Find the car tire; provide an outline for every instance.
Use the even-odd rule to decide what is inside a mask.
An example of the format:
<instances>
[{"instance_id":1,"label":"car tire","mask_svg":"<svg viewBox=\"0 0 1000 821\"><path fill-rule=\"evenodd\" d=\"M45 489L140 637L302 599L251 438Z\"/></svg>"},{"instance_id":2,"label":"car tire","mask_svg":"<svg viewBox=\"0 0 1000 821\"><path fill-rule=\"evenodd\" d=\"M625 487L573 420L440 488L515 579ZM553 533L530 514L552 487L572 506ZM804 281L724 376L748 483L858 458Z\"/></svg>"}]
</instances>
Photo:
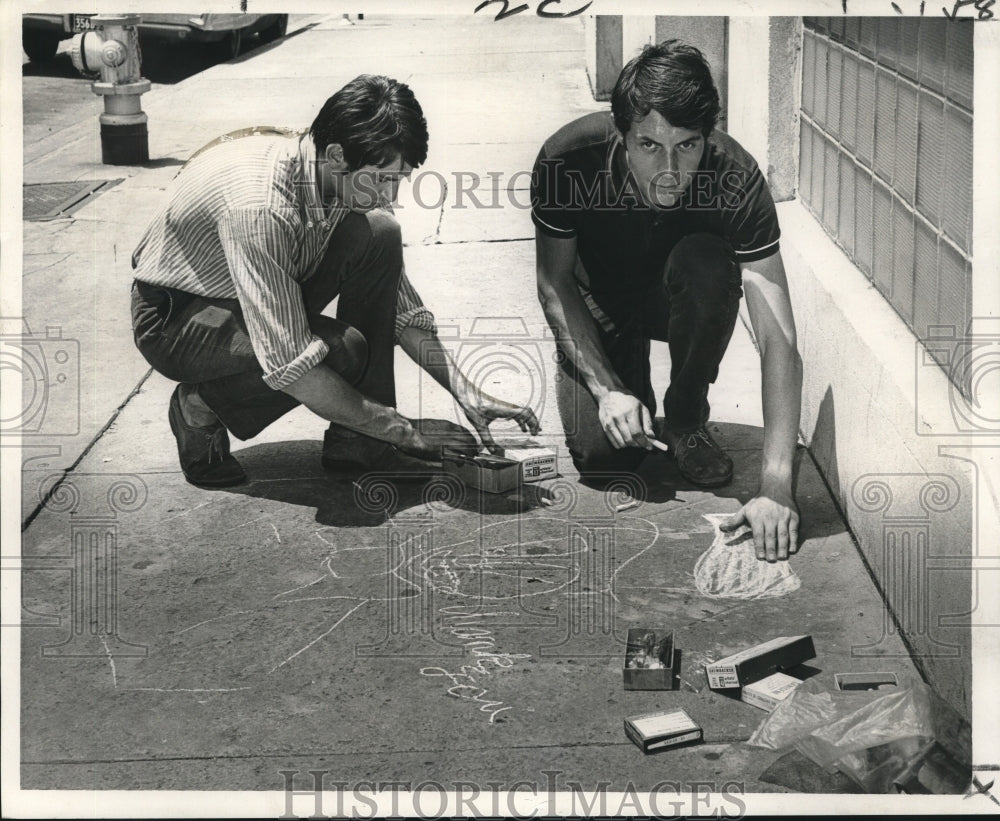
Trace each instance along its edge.
<instances>
[{"instance_id":1,"label":"car tire","mask_svg":"<svg viewBox=\"0 0 1000 821\"><path fill-rule=\"evenodd\" d=\"M55 58L61 38L57 34L43 31L25 30L22 33L22 42L23 48L31 62L48 62Z\"/></svg>"},{"instance_id":2,"label":"car tire","mask_svg":"<svg viewBox=\"0 0 1000 821\"><path fill-rule=\"evenodd\" d=\"M220 61L227 61L239 57L242 52L244 31L238 29L229 32L219 41L213 44L215 55Z\"/></svg>"},{"instance_id":3,"label":"car tire","mask_svg":"<svg viewBox=\"0 0 1000 821\"><path fill-rule=\"evenodd\" d=\"M277 15L277 19L270 25L260 31L259 35L262 42L270 43L286 35L288 23L288 15Z\"/></svg>"}]
</instances>

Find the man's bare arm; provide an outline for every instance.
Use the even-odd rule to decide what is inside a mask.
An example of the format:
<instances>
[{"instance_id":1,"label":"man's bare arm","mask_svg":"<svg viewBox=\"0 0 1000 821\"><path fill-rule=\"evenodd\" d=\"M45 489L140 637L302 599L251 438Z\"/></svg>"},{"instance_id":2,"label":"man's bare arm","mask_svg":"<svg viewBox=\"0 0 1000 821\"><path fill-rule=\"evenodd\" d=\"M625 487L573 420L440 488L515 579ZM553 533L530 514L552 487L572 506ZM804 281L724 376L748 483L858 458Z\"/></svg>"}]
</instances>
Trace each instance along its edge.
<instances>
[{"instance_id":1,"label":"man's bare arm","mask_svg":"<svg viewBox=\"0 0 1000 821\"><path fill-rule=\"evenodd\" d=\"M598 404L600 422L614 447L634 446L651 449L648 439L653 438L652 420L646 407L629 392L613 369L601 345L596 324L587 307L575 281L576 238L553 238L536 228L536 267L538 296L547 320L564 352L568 356Z\"/></svg>"},{"instance_id":2,"label":"man's bare arm","mask_svg":"<svg viewBox=\"0 0 1000 821\"><path fill-rule=\"evenodd\" d=\"M489 424L498 419L514 419L522 430L533 435L541 430L534 412L528 407L517 406L483 392L467 378L435 333L425 329L409 326L403 329L399 339L400 347L424 370L453 395L476 430L485 446L492 452L496 452L498 448L489 430Z\"/></svg>"},{"instance_id":3,"label":"man's bare arm","mask_svg":"<svg viewBox=\"0 0 1000 821\"><path fill-rule=\"evenodd\" d=\"M341 376L321 362L283 390L321 417L355 431L392 444L412 455L429 460L440 460L440 448L451 444L442 436L432 440L422 437L409 421L395 410L363 395ZM456 446L466 448L466 442L455 441Z\"/></svg>"},{"instance_id":4,"label":"man's bare arm","mask_svg":"<svg viewBox=\"0 0 1000 821\"><path fill-rule=\"evenodd\" d=\"M782 259L779 252L762 260L743 265L743 282L751 323L761 356L762 382L762 404L764 420L764 449L760 491L727 525L728 530L744 521L753 529L758 557L772 561L785 558L798 549L798 515L793 495L792 482L793 461L799 426L802 376L802 361L797 349L795 326Z\"/></svg>"}]
</instances>

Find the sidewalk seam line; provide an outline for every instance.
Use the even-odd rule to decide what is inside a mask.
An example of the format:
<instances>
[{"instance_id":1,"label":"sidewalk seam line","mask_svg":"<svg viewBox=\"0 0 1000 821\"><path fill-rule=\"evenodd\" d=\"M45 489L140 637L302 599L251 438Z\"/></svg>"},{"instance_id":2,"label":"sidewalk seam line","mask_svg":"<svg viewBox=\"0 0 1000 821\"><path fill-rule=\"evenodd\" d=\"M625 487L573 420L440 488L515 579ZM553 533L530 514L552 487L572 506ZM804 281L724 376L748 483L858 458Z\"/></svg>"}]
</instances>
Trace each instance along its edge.
<instances>
[{"instance_id":1,"label":"sidewalk seam line","mask_svg":"<svg viewBox=\"0 0 1000 821\"><path fill-rule=\"evenodd\" d=\"M115 410L109 419L97 433L71 465L64 470L62 476L49 490L23 522L21 532L25 532L41 512L47 502L68 477L80 464L114 423L128 404L138 393L154 370L150 367L125 399Z\"/></svg>"},{"instance_id":2,"label":"sidewalk seam line","mask_svg":"<svg viewBox=\"0 0 1000 821\"><path fill-rule=\"evenodd\" d=\"M330 758L359 755L357 750L342 752L329 750L295 753L266 753L239 755L206 755L111 759L59 759L22 761L21 766L66 765L149 763L164 763L174 761L215 761L224 760L237 761L261 759ZM601 748L616 747L630 748L634 744L628 740L618 741L600 741L565 744L556 743L533 745L516 745L511 747L491 748L481 747L449 750L449 752L498 752L512 750L569 749L583 747L597 747ZM418 749L414 750L371 750L362 754L382 756L387 755L412 755L443 752L437 749ZM705 739L703 746L714 746L745 743L748 738Z\"/></svg>"}]
</instances>

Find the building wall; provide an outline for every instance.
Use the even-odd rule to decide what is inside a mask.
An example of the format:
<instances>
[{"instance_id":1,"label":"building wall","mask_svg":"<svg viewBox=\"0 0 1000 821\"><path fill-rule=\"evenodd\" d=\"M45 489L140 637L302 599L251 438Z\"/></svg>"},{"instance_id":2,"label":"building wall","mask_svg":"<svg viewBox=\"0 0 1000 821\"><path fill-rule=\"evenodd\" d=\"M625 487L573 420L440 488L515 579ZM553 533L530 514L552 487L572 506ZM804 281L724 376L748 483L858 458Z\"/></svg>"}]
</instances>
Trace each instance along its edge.
<instances>
[{"instance_id":1,"label":"building wall","mask_svg":"<svg viewBox=\"0 0 1000 821\"><path fill-rule=\"evenodd\" d=\"M672 38L679 38L699 48L709 62L722 102L720 127L725 127L726 117L728 17L689 17L597 15L585 19L585 35L587 42L588 74L595 100L609 100L616 80L624 64L636 56L644 45Z\"/></svg>"},{"instance_id":2,"label":"building wall","mask_svg":"<svg viewBox=\"0 0 1000 821\"><path fill-rule=\"evenodd\" d=\"M837 96L838 114L832 114L831 91L843 92L843 60L818 59L816 34L804 32L799 18L748 18L731 21L731 43L729 67L730 133L752 149L778 195L781 241L804 366L801 435L839 503L892 616L885 629L901 631L928 682L967 718L972 710L971 614L982 602L971 569L985 532L995 532L997 481L979 457L986 451L967 448L977 441L962 416L976 422L971 397L956 389L955 371L939 363L959 361L974 345L966 345L967 329L920 341L887 298L893 292L872 287L871 267L864 271L850 254L854 237L840 233L840 214L855 207L849 187L840 185L841 117L858 96ZM872 228L873 243L891 248L880 257L883 279L913 278L914 252L892 246L892 225ZM943 197L945 182L937 193L928 187L927 164L944 161L943 140L938 141L940 157L918 156L916 128L898 131L899 139L912 140L907 179L924 179L923 197ZM899 84L912 94L916 85L899 75L898 62L892 76L894 101L883 100L895 132ZM876 142L874 106L869 124L851 123L856 141ZM818 118L839 137L821 136L824 163L814 161ZM880 657L877 647L855 649L859 656ZM893 166L880 184L903 180ZM962 284L972 289L972 269L966 268ZM894 144L879 153L895 163ZM803 68L804 52L811 62Z\"/></svg>"},{"instance_id":3,"label":"building wall","mask_svg":"<svg viewBox=\"0 0 1000 821\"><path fill-rule=\"evenodd\" d=\"M972 238L973 60L973 21L954 21L938 18L805 18L803 36L799 195L811 212L922 340L948 326L964 334L969 322Z\"/></svg>"}]
</instances>

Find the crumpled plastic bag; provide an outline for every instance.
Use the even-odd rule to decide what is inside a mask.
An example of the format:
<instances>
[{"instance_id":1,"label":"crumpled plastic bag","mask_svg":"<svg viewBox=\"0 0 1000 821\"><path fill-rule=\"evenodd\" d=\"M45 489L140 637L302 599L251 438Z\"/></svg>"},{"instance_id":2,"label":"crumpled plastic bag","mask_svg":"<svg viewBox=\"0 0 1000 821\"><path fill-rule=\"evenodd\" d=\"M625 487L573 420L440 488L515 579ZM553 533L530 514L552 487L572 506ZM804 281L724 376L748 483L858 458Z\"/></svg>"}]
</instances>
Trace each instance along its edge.
<instances>
[{"instance_id":1,"label":"crumpled plastic bag","mask_svg":"<svg viewBox=\"0 0 1000 821\"><path fill-rule=\"evenodd\" d=\"M723 533L719 526L731 517L727 514L707 514L703 516L715 527L715 539L707 551L699 557L694 567L694 580L699 593L708 598L752 599L784 596L800 588L802 582L787 561L771 563L757 559L752 537L748 539L744 537L751 532L746 524L734 532Z\"/></svg>"},{"instance_id":2,"label":"crumpled plastic bag","mask_svg":"<svg viewBox=\"0 0 1000 821\"><path fill-rule=\"evenodd\" d=\"M915 679L903 679L900 687L882 691L828 691L814 678L799 687L764 719L747 743L778 751L793 747L818 765L830 770L837 769L850 777L869 793L891 793L894 779L917 757L934 734L930 695L926 685Z\"/></svg>"}]
</instances>

